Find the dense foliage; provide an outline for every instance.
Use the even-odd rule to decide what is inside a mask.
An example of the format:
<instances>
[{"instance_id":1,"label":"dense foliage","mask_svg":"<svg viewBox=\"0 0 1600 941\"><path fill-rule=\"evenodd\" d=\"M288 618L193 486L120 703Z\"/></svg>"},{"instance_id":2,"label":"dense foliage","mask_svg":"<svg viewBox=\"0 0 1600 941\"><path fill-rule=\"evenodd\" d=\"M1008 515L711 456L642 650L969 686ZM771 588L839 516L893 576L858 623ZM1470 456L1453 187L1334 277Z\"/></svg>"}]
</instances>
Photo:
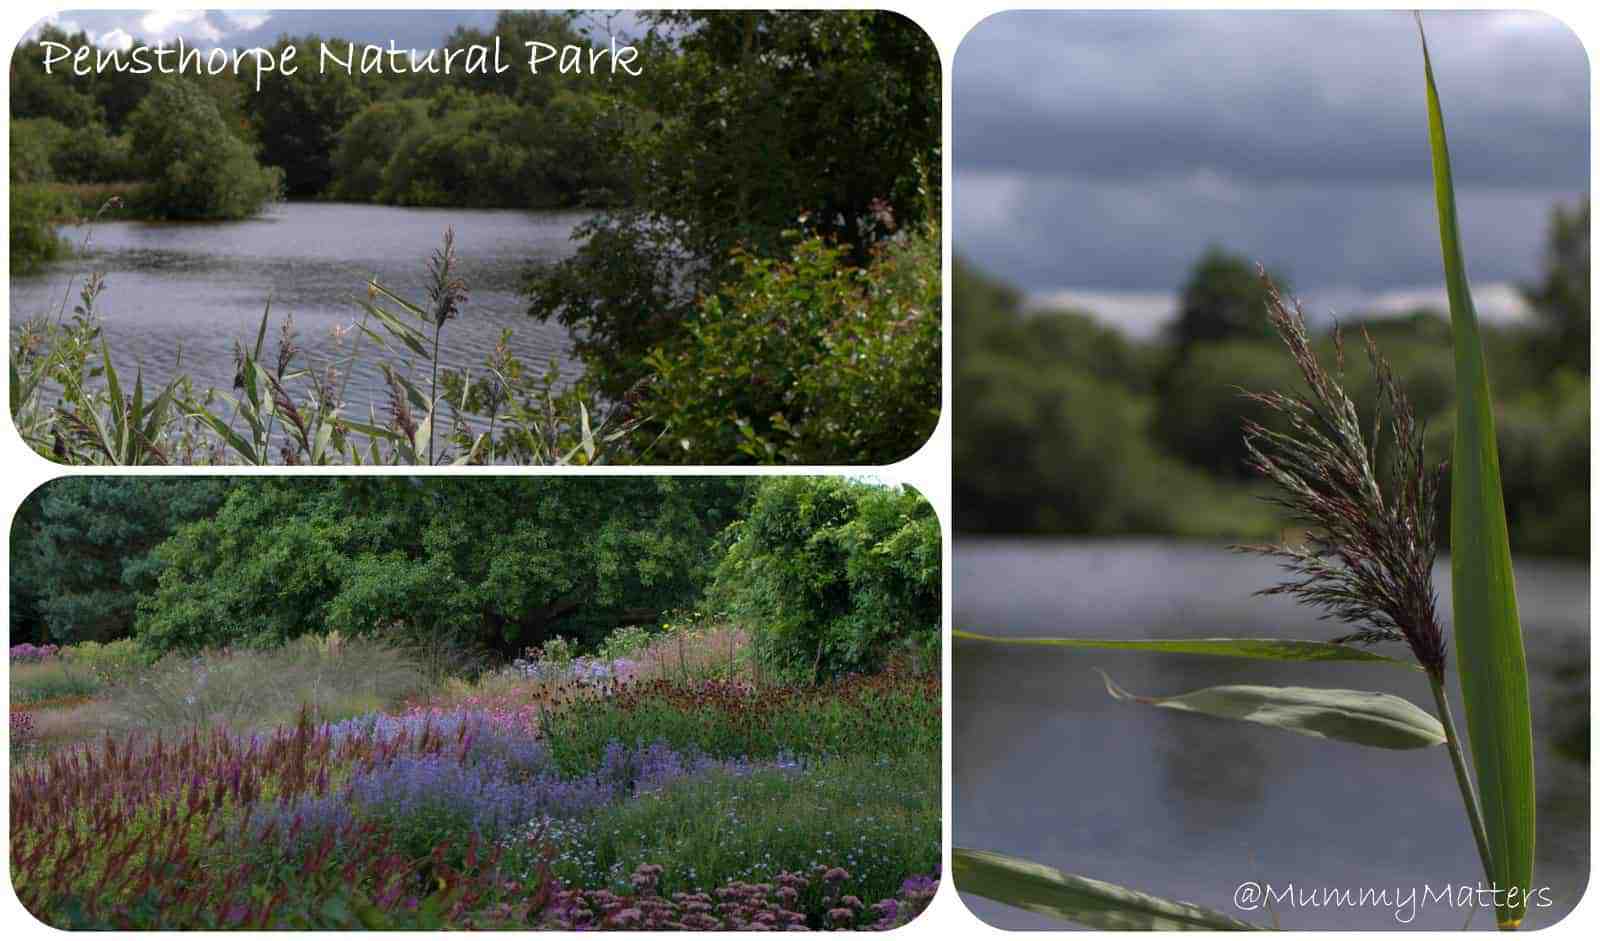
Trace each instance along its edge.
<instances>
[{"instance_id":1,"label":"dense foliage","mask_svg":"<svg viewBox=\"0 0 1600 941\"><path fill-rule=\"evenodd\" d=\"M143 214L176 219L218 220L240 218L252 214L281 192L282 171L260 166L249 144L234 134L211 99L192 84L178 79L157 82L129 118L129 148L136 173L151 185L141 189Z\"/></svg>"},{"instance_id":2,"label":"dense foliage","mask_svg":"<svg viewBox=\"0 0 1600 941\"><path fill-rule=\"evenodd\" d=\"M837 478L772 477L759 489L747 515L729 530L730 548L718 567L713 597L735 618L754 627L761 659L792 678L818 679L878 668L896 650L937 650L941 612L941 543L939 523L930 504L910 488L884 488Z\"/></svg>"},{"instance_id":3,"label":"dense foliage","mask_svg":"<svg viewBox=\"0 0 1600 941\"><path fill-rule=\"evenodd\" d=\"M185 525L156 552L162 566L158 587L140 598L137 631L142 641L162 651L232 644L275 644L302 634L336 630L355 637L386 633L401 638L455 638L464 644L513 652L562 632L593 637L624 621L653 622L669 609L691 603L708 564L715 537L733 517L747 485L729 478L431 478L403 481L376 479L265 479L256 485L235 487L216 515Z\"/></svg>"},{"instance_id":4,"label":"dense foliage","mask_svg":"<svg viewBox=\"0 0 1600 941\"><path fill-rule=\"evenodd\" d=\"M23 502L11 526L10 609L12 641L30 637L35 641L65 643L108 640L128 636L134 627L134 598L155 588L158 565L152 551L185 523L211 514L222 501L229 482L215 478L71 477L49 483Z\"/></svg>"},{"instance_id":5,"label":"dense foliage","mask_svg":"<svg viewBox=\"0 0 1600 941\"><path fill-rule=\"evenodd\" d=\"M694 346L683 326L697 317L697 301L748 275L741 258L785 256L797 226L837 247L857 266L868 263L872 246L898 229L915 233L938 215L940 61L929 39L909 19L885 12L750 11L735 13L652 13L645 47L652 63L652 81L634 86L642 108L659 119L619 142L636 187L628 210L595 217L578 230L586 244L570 259L529 273L530 313L574 327L589 375L603 393L620 397L648 372L645 358L659 349L670 358ZM719 463L730 451L708 448L698 463ZM902 370L936 368L920 362L900 366Z\"/></svg>"},{"instance_id":6,"label":"dense foliage","mask_svg":"<svg viewBox=\"0 0 1600 941\"><path fill-rule=\"evenodd\" d=\"M716 295L703 300L685 322L680 336L667 340L647 359L656 376L642 391L636 407L641 415L662 417L647 422L645 432L664 437L652 456L660 460L702 463L711 458L741 462L811 464L888 464L907 456L930 435L937 422L941 390L941 245L936 227L903 241L882 244L868 268L850 267L844 248L814 237L795 246L786 259L765 259L737 253L740 270Z\"/></svg>"},{"instance_id":7,"label":"dense foliage","mask_svg":"<svg viewBox=\"0 0 1600 941\"><path fill-rule=\"evenodd\" d=\"M413 205L460 205L527 208L607 204L627 193L607 139L628 129L637 116L607 75L561 76L557 82L514 68L504 75L369 73L317 67L319 44L345 49L347 40L313 35L283 37L267 48L276 61L293 45L302 68L256 76L257 60L247 57L236 75L166 77L107 72L84 76L43 70L44 39L74 48L90 44L88 36L47 26L13 52L11 115L31 131L28 143L53 169L52 180L61 185L114 182L131 191L135 180L164 184L123 213L172 218L228 218L253 212L279 191L292 198L330 197ZM524 39L554 44L588 44L587 30L573 13L502 10L492 30L459 29L441 43L441 54L500 37L506 49L521 51ZM188 140L182 166L169 170L170 151L152 155L141 145L139 113L153 100L168 134ZM177 84L194 93L177 101L162 87ZM257 164L277 170L266 188ZM211 112L223 118L220 134Z\"/></svg>"},{"instance_id":8,"label":"dense foliage","mask_svg":"<svg viewBox=\"0 0 1600 941\"><path fill-rule=\"evenodd\" d=\"M155 655L225 647L266 649L328 631L401 645L428 659L432 674L538 647L566 669L577 646L609 661L632 657L654 637L711 616L744 626L762 669L803 682L878 669L899 654L924 659L936 649L940 616L940 530L931 506L914 491L840 479L691 477L157 478L67 478L46 485L24 502L12 530L12 639L35 644L136 639L144 652Z\"/></svg>"},{"instance_id":9,"label":"dense foliage","mask_svg":"<svg viewBox=\"0 0 1600 941\"><path fill-rule=\"evenodd\" d=\"M955 367L955 525L966 532L1141 533L1234 538L1272 535L1283 525L1259 496L1244 463L1243 421L1274 422L1239 391L1281 389L1294 383L1293 363L1265 336L1260 284L1243 261L1213 250L1199 260L1182 296L1183 311L1175 335L1148 342L1131 340L1080 311L1023 312L1020 296L959 260L954 273ZM1498 405L1498 435L1512 545L1522 553L1583 555L1588 547L1587 227L1581 240L1574 220L1587 219L1587 208L1555 211L1545 277L1527 291L1540 319L1527 326L1484 327ZM1448 455L1454 392L1449 323L1439 312L1422 310L1403 317L1344 317L1346 333L1370 332L1429 430L1428 449L1433 455ZM1364 415L1373 412L1376 387L1364 356L1345 358L1346 382ZM1320 354L1333 361L1332 339L1325 335L1317 340Z\"/></svg>"}]
</instances>

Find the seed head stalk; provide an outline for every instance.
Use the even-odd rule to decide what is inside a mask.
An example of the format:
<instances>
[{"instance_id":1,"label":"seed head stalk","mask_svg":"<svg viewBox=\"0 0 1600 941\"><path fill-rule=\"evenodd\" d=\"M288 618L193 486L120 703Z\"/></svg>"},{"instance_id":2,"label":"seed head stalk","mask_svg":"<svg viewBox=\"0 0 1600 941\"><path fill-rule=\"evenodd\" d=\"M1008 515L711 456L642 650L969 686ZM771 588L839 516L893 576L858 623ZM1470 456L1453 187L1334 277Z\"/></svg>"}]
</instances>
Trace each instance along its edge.
<instances>
[{"instance_id":1,"label":"seed head stalk","mask_svg":"<svg viewBox=\"0 0 1600 941\"><path fill-rule=\"evenodd\" d=\"M1343 384L1344 352L1341 334L1335 330L1336 371L1330 374L1314 351L1300 305L1286 302L1263 272L1268 300L1268 317L1300 370L1306 392L1244 393L1278 419L1275 429L1254 421L1245 423L1245 443L1250 466L1279 487L1273 501L1309 530L1304 543L1235 547L1278 559L1292 577L1259 593L1288 595L1356 628L1335 643L1405 642L1428 677L1463 804L1484 871L1492 885L1494 877L1483 813L1449 703L1446 675L1447 648L1432 583L1439 483L1444 466L1429 468L1424 450L1424 431L1390 367L1368 334L1362 333L1378 394L1369 434ZM1385 456L1380 456L1379 445L1386 431L1391 439Z\"/></svg>"}]
</instances>

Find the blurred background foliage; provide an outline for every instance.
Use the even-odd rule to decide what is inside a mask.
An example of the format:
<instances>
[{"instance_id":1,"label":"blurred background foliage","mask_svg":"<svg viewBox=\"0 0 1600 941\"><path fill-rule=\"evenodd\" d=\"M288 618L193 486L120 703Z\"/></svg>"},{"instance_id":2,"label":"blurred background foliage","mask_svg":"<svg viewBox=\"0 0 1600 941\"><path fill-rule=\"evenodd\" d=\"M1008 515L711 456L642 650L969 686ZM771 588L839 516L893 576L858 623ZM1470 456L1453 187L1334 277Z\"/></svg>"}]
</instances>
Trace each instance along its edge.
<instances>
[{"instance_id":1,"label":"blurred background foliage","mask_svg":"<svg viewBox=\"0 0 1600 941\"><path fill-rule=\"evenodd\" d=\"M1282 389L1295 382L1294 364L1269 335L1258 275L1253 263L1214 247L1194 264L1167 334L1149 341L1132 339L1085 311L1028 309L1023 296L957 257L954 272L954 522L959 532L999 534L1162 534L1199 538L1256 538L1276 534L1283 524L1244 465L1241 426L1245 418L1265 419L1238 391ZM1553 210L1541 278L1521 288L1534 317L1523 323L1494 325L1485 330L1513 550L1536 555L1587 556L1589 508L1589 204ZM1453 418L1453 368L1447 314L1426 308L1396 317L1343 313L1348 384L1364 413L1371 414L1374 389L1359 333L1366 328L1391 363L1427 428L1432 460L1448 459ZM1325 357L1336 355L1330 331L1320 343Z\"/></svg>"}]
</instances>

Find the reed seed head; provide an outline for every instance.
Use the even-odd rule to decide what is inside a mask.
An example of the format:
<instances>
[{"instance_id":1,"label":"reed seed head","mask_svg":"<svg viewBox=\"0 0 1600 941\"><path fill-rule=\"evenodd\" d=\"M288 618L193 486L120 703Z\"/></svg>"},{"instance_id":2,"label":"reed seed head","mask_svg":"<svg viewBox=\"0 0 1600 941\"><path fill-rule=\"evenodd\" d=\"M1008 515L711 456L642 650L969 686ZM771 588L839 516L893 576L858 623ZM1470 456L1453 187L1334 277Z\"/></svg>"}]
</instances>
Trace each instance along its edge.
<instances>
[{"instance_id":1,"label":"reed seed head","mask_svg":"<svg viewBox=\"0 0 1600 941\"><path fill-rule=\"evenodd\" d=\"M1324 617L1355 625L1356 630L1334 642L1370 643L1405 639L1420 664L1431 671L1444 668L1446 650L1432 583L1439 478L1444 465L1428 468L1423 445L1424 432L1389 365L1365 330L1363 336L1377 387L1377 399L1368 436L1353 401L1343 389L1344 355L1342 334L1335 330L1336 373L1328 373L1313 350L1299 303L1287 303L1264 273L1269 319L1297 364L1305 385L1304 392L1246 392L1245 396L1286 420L1288 431L1273 430L1255 422L1245 422L1245 442L1250 466L1279 487L1272 501L1309 529L1305 542L1235 547L1279 559L1292 578L1259 593L1285 594L1324 611ZM1380 444L1386 429L1392 441L1380 458Z\"/></svg>"}]
</instances>

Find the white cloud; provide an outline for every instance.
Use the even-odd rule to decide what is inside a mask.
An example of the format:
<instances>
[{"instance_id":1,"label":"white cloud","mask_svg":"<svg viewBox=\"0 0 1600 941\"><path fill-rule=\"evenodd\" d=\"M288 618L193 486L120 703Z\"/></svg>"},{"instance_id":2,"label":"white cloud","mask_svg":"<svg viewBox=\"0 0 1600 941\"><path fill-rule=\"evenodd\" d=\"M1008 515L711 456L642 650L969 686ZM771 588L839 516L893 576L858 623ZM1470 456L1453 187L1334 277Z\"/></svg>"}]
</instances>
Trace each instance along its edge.
<instances>
[{"instance_id":1,"label":"white cloud","mask_svg":"<svg viewBox=\"0 0 1600 941\"><path fill-rule=\"evenodd\" d=\"M147 12L140 19L139 24L143 35L154 40L167 40L181 36L187 39L214 42L221 39L223 34L208 19L204 10L164 10Z\"/></svg>"},{"instance_id":2,"label":"white cloud","mask_svg":"<svg viewBox=\"0 0 1600 941\"><path fill-rule=\"evenodd\" d=\"M121 28L115 28L98 36L91 34L90 38L93 43L101 48L116 49L127 51L133 46L133 36Z\"/></svg>"}]
</instances>

